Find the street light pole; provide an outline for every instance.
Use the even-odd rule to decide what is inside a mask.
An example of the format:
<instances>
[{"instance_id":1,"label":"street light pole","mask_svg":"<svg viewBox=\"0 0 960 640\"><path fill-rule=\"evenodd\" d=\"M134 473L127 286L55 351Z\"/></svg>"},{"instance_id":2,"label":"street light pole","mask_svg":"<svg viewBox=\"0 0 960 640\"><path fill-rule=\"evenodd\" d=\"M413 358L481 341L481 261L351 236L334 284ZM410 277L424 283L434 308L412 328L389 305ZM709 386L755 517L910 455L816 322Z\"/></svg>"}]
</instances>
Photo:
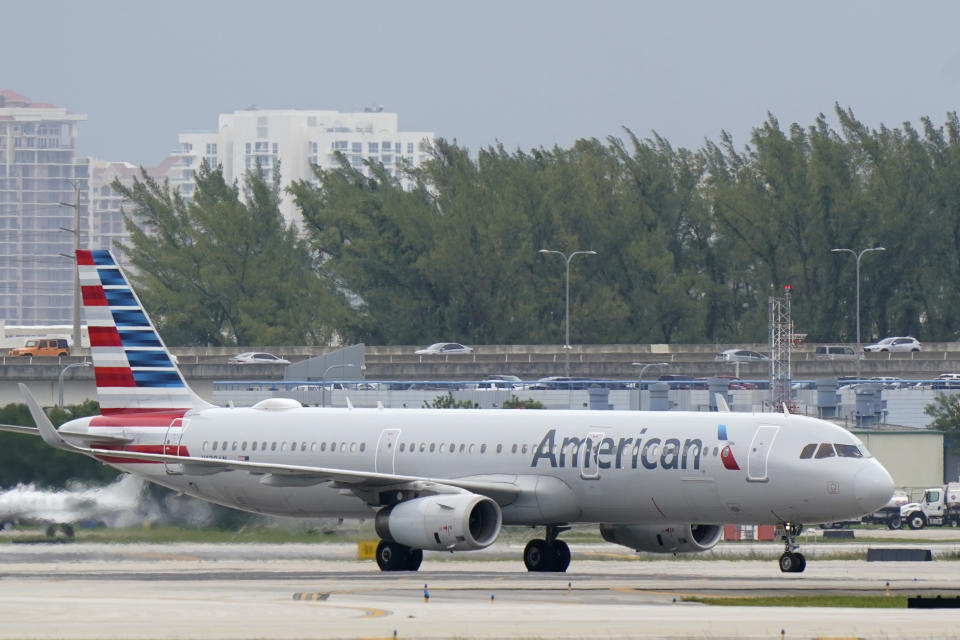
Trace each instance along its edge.
<instances>
[{"instance_id":1,"label":"street light pole","mask_svg":"<svg viewBox=\"0 0 960 640\"><path fill-rule=\"evenodd\" d=\"M325 407L326 405L325 380L326 376L331 370L339 368L355 368L355 364L334 364L327 367L321 377L321 406Z\"/></svg>"},{"instance_id":2,"label":"street light pole","mask_svg":"<svg viewBox=\"0 0 960 640\"><path fill-rule=\"evenodd\" d=\"M657 366L662 367L669 367L670 363L666 362L652 363L646 363L632 362L631 366L640 367L638 375L638 410L642 410L642 394L641 383L644 372L649 367L653 367Z\"/></svg>"},{"instance_id":3,"label":"street light pole","mask_svg":"<svg viewBox=\"0 0 960 640\"><path fill-rule=\"evenodd\" d=\"M58 383L59 395L58 406L61 410L64 405L64 376L66 371L74 367L87 367L92 365L93 363L89 361L84 361L82 362L74 363L66 365L60 372L58 376Z\"/></svg>"},{"instance_id":4,"label":"street light pole","mask_svg":"<svg viewBox=\"0 0 960 640\"><path fill-rule=\"evenodd\" d=\"M569 280L570 270L570 263L574 256L582 254L585 255L596 255L597 252L590 250L580 250L572 252L568 255L556 250L540 249L537 253L546 254L556 254L562 257L566 262L565 281L565 339L563 347L565 351L565 376L570 377L570 351L572 348L570 344L570 284Z\"/></svg>"},{"instance_id":5,"label":"street light pole","mask_svg":"<svg viewBox=\"0 0 960 640\"><path fill-rule=\"evenodd\" d=\"M81 346L80 313L80 289L79 274L76 262L77 251L80 247L80 181L71 181L74 187L75 194L74 203L59 202L60 205L74 208L74 226L72 230L63 228L60 229L72 232L74 236L74 252L72 257L74 261L74 270L73 311L72 315L73 329L73 348L78 350Z\"/></svg>"},{"instance_id":6,"label":"street light pole","mask_svg":"<svg viewBox=\"0 0 960 640\"><path fill-rule=\"evenodd\" d=\"M864 254L873 251L885 251L885 247L879 247L865 248L858 252L848 248L835 248L830 251L835 252L847 252L855 257L856 265L856 348L857 355L856 360L856 376L858 380L860 379L861 341L860 318L860 261Z\"/></svg>"}]
</instances>

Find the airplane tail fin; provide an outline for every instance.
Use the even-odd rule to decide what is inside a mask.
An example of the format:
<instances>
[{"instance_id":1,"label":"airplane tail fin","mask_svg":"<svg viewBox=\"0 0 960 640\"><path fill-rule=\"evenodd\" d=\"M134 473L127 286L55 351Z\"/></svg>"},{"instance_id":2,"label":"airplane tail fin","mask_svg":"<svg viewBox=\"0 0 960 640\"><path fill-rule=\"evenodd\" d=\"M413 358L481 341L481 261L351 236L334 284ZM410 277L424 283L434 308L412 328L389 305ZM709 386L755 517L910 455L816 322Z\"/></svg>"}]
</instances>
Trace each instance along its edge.
<instances>
[{"instance_id":1,"label":"airplane tail fin","mask_svg":"<svg viewBox=\"0 0 960 640\"><path fill-rule=\"evenodd\" d=\"M189 387L111 253L105 250L77 250L77 260L85 314L87 322L98 395L102 414L155 413L179 413L212 406L194 393Z\"/></svg>"}]
</instances>

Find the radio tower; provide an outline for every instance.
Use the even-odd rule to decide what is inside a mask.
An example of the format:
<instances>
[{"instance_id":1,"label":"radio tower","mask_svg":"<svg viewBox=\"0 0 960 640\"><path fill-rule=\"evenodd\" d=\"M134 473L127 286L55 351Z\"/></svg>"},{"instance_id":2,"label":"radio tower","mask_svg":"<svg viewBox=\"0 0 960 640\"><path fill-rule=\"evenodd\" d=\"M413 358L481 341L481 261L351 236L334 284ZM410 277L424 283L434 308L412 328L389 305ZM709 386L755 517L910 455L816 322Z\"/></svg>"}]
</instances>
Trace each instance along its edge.
<instances>
[{"instance_id":1,"label":"radio tower","mask_svg":"<svg viewBox=\"0 0 960 640\"><path fill-rule=\"evenodd\" d=\"M791 317L791 298L790 285L784 287L784 295L780 297L769 297L770 393L770 401L774 411L780 411L784 404L789 407L791 403L791 351L793 344L793 329Z\"/></svg>"}]
</instances>

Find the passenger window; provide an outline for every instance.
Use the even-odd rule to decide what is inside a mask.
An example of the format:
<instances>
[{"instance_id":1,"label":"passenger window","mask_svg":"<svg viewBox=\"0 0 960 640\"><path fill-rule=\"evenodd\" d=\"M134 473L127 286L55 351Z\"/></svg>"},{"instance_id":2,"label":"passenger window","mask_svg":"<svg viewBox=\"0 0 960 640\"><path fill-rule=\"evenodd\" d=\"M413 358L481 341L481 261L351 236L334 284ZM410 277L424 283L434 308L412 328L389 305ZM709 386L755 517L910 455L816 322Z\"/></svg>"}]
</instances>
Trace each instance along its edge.
<instances>
[{"instance_id":1,"label":"passenger window","mask_svg":"<svg viewBox=\"0 0 960 640\"><path fill-rule=\"evenodd\" d=\"M360 443L360 452L364 452L365 450L365 442L361 442L363 443Z\"/></svg>"},{"instance_id":2,"label":"passenger window","mask_svg":"<svg viewBox=\"0 0 960 640\"><path fill-rule=\"evenodd\" d=\"M518 446L517 444L513 444L512 449L512 453L515 454L516 454L518 450Z\"/></svg>"},{"instance_id":3,"label":"passenger window","mask_svg":"<svg viewBox=\"0 0 960 640\"><path fill-rule=\"evenodd\" d=\"M405 443L401 443L399 449L400 452L404 452L405 450Z\"/></svg>"},{"instance_id":4,"label":"passenger window","mask_svg":"<svg viewBox=\"0 0 960 640\"><path fill-rule=\"evenodd\" d=\"M227 441L223 441L222 444L222 449L223 451L227 451L228 447L228 443Z\"/></svg>"},{"instance_id":5,"label":"passenger window","mask_svg":"<svg viewBox=\"0 0 960 640\"><path fill-rule=\"evenodd\" d=\"M421 442L419 446L419 452L423 453L426 449L426 444L422 442Z\"/></svg>"},{"instance_id":6,"label":"passenger window","mask_svg":"<svg viewBox=\"0 0 960 640\"><path fill-rule=\"evenodd\" d=\"M523 445L522 446L521 453L524 454L528 453L527 452L527 448L528 448L526 444L525 444Z\"/></svg>"},{"instance_id":7,"label":"passenger window","mask_svg":"<svg viewBox=\"0 0 960 640\"><path fill-rule=\"evenodd\" d=\"M258 444L255 440L251 445L251 450L253 451L257 451L257 448Z\"/></svg>"},{"instance_id":8,"label":"passenger window","mask_svg":"<svg viewBox=\"0 0 960 640\"><path fill-rule=\"evenodd\" d=\"M218 446L218 442L217 441L213 441L215 442L212 442L212 449L213 451L217 451Z\"/></svg>"},{"instance_id":9,"label":"passenger window","mask_svg":"<svg viewBox=\"0 0 960 640\"><path fill-rule=\"evenodd\" d=\"M287 443L285 442L284 441L281 445L281 451L284 452L287 450Z\"/></svg>"},{"instance_id":10,"label":"passenger window","mask_svg":"<svg viewBox=\"0 0 960 640\"><path fill-rule=\"evenodd\" d=\"M297 444L294 440L294 442L291 442L290 449L292 452L296 452L297 450Z\"/></svg>"},{"instance_id":11,"label":"passenger window","mask_svg":"<svg viewBox=\"0 0 960 640\"><path fill-rule=\"evenodd\" d=\"M237 441L233 441L232 444L232 450L235 451L236 451L238 447L238 443Z\"/></svg>"},{"instance_id":12,"label":"passenger window","mask_svg":"<svg viewBox=\"0 0 960 640\"><path fill-rule=\"evenodd\" d=\"M245 441L243 441L241 445L241 449L242 451L246 451L247 447L247 442Z\"/></svg>"},{"instance_id":13,"label":"passenger window","mask_svg":"<svg viewBox=\"0 0 960 640\"><path fill-rule=\"evenodd\" d=\"M431 443L429 449L429 450L431 453L435 451L435 444L433 443Z\"/></svg>"},{"instance_id":14,"label":"passenger window","mask_svg":"<svg viewBox=\"0 0 960 640\"><path fill-rule=\"evenodd\" d=\"M312 452L316 452L317 447L317 443L316 442L312 442L310 446L311 453Z\"/></svg>"},{"instance_id":15,"label":"passenger window","mask_svg":"<svg viewBox=\"0 0 960 640\"><path fill-rule=\"evenodd\" d=\"M266 451L267 449L267 442L265 441L264 440L261 444L261 449L262 451Z\"/></svg>"},{"instance_id":16,"label":"passenger window","mask_svg":"<svg viewBox=\"0 0 960 640\"><path fill-rule=\"evenodd\" d=\"M321 452L325 452L327 447L326 442L322 442L320 445L320 448Z\"/></svg>"},{"instance_id":17,"label":"passenger window","mask_svg":"<svg viewBox=\"0 0 960 640\"><path fill-rule=\"evenodd\" d=\"M800 454L800 459L808 459L812 457L817 446L816 442L805 445Z\"/></svg>"},{"instance_id":18,"label":"passenger window","mask_svg":"<svg viewBox=\"0 0 960 640\"><path fill-rule=\"evenodd\" d=\"M465 444L461 443L459 446L459 451L460 453L464 453L465 449Z\"/></svg>"},{"instance_id":19,"label":"passenger window","mask_svg":"<svg viewBox=\"0 0 960 640\"><path fill-rule=\"evenodd\" d=\"M496 450L496 451L498 454L502 452L502 444L498 444Z\"/></svg>"},{"instance_id":20,"label":"passenger window","mask_svg":"<svg viewBox=\"0 0 960 640\"><path fill-rule=\"evenodd\" d=\"M835 456L835 452L833 446L828 443L821 443L818 449L815 457L818 459L821 459Z\"/></svg>"},{"instance_id":21,"label":"passenger window","mask_svg":"<svg viewBox=\"0 0 960 640\"><path fill-rule=\"evenodd\" d=\"M277 445L277 443L276 442L272 442L271 445L271 451L276 451Z\"/></svg>"},{"instance_id":22,"label":"passenger window","mask_svg":"<svg viewBox=\"0 0 960 640\"><path fill-rule=\"evenodd\" d=\"M357 447L357 443L355 442L354 442L350 444L350 452L352 453L356 452Z\"/></svg>"},{"instance_id":23,"label":"passenger window","mask_svg":"<svg viewBox=\"0 0 960 640\"><path fill-rule=\"evenodd\" d=\"M481 444L480 448L480 452L481 454L485 454L487 447L488 446L484 443L485 444Z\"/></svg>"},{"instance_id":24,"label":"passenger window","mask_svg":"<svg viewBox=\"0 0 960 640\"><path fill-rule=\"evenodd\" d=\"M837 453L841 457L862 458L863 456L859 448L855 445L837 443L834 445Z\"/></svg>"},{"instance_id":25,"label":"passenger window","mask_svg":"<svg viewBox=\"0 0 960 640\"><path fill-rule=\"evenodd\" d=\"M455 444L451 443L449 446L449 453L455 453L456 448Z\"/></svg>"},{"instance_id":26,"label":"passenger window","mask_svg":"<svg viewBox=\"0 0 960 640\"><path fill-rule=\"evenodd\" d=\"M474 454L475 444L471 443L468 448L469 455L470 454Z\"/></svg>"}]
</instances>

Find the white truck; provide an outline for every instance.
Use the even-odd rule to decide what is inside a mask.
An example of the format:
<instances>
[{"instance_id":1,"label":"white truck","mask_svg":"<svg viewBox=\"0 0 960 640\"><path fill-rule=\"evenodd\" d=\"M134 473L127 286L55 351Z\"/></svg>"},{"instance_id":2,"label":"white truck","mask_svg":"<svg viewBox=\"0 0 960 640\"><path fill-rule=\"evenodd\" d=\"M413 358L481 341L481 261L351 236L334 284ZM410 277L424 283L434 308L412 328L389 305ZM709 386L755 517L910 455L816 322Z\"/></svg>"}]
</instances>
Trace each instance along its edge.
<instances>
[{"instance_id":1,"label":"white truck","mask_svg":"<svg viewBox=\"0 0 960 640\"><path fill-rule=\"evenodd\" d=\"M927 526L960 526L960 482L951 482L944 486L925 489L921 502L909 503L900 506L901 525L905 524L912 529L921 529Z\"/></svg>"}]
</instances>

